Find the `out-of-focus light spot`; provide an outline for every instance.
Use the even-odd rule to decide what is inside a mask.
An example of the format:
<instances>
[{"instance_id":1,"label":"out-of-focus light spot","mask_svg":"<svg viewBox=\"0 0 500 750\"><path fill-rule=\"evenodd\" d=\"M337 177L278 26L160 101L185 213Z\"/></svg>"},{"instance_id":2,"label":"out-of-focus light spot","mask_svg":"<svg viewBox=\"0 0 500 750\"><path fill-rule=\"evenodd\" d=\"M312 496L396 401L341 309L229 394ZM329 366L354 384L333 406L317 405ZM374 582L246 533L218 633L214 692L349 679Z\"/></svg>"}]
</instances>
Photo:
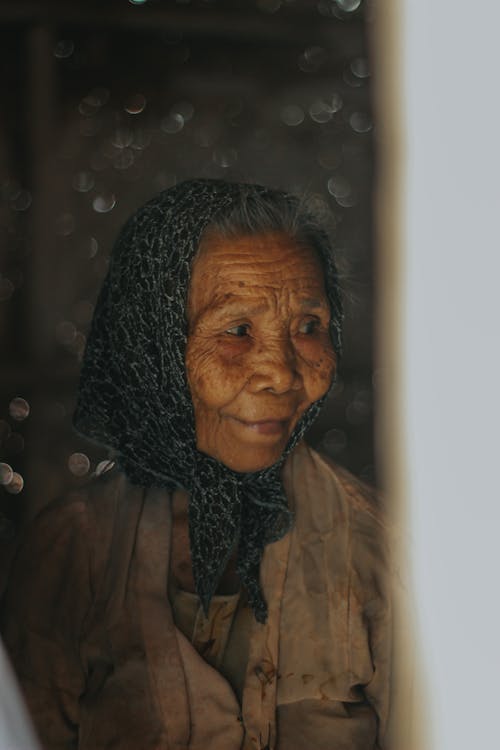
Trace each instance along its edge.
<instances>
[{"instance_id":1,"label":"out-of-focus light spot","mask_svg":"<svg viewBox=\"0 0 500 750\"><path fill-rule=\"evenodd\" d=\"M309 114L312 120L318 123L324 123L329 121L332 117L333 111L329 105L324 100L318 99L313 102L309 108Z\"/></svg>"},{"instance_id":2,"label":"out-of-focus light spot","mask_svg":"<svg viewBox=\"0 0 500 750\"><path fill-rule=\"evenodd\" d=\"M112 137L111 141L112 145L118 148L122 149L128 147L132 143L133 137L133 131L129 128L122 127L116 129Z\"/></svg>"},{"instance_id":3,"label":"out-of-focus light spot","mask_svg":"<svg viewBox=\"0 0 500 750\"><path fill-rule=\"evenodd\" d=\"M91 117L95 115L99 110L101 105L95 98L89 95L81 100L78 107L78 110L80 114L86 117Z\"/></svg>"},{"instance_id":4,"label":"out-of-focus light spot","mask_svg":"<svg viewBox=\"0 0 500 750\"><path fill-rule=\"evenodd\" d=\"M21 187L19 183L15 180L5 179L1 186L1 194L3 199L7 201L12 201L19 195L21 191Z\"/></svg>"},{"instance_id":5,"label":"out-of-focus light spot","mask_svg":"<svg viewBox=\"0 0 500 750\"><path fill-rule=\"evenodd\" d=\"M143 5L148 1L146 0L129 0L130 3L138 6Z\"/></svg>"},{"instance_id":6,"label":"out-of-focus light spot","mask_svg":"<svg viewBox=\"0 0 500 750\"><path fill-rule=\"evenodd\" d=\"M101 153L106 159L111 160L121 151L121 147L116 145L110 140L107 139L101 143Z\"/></svg>"},{"instance_id":7,"label":"out-of-focus light spot","mask_svg":"<svg viewBox=\"0 0 500 750\"><path fill-rule=\"evenodd\" d=\"M87 171L81 171L76 174L73 179L72 184L73 188L77 191L83 193L89 192L94 186L95 182L94 177L92 173Z\"/></svg>"},{"instance_id":8,"label":"out-of-focus light spot","mask_svg":"<svg viewBox=\"0 0 500 750\"><path fill-rule=\"evenodd\" d=\"M82 359L85 348L86 343L86 339L85 335L81 332L77 332L74 340L71 346L71 348L80 360Z\"/></svg>"},{"instance_id":9,"label":"out-of-focus light spot","mask_svg":"<svg viewBox=\"0 0 500 750\"><path fill-rule=\"evenodd\" d=\"M99 86L92 89L89 93L85 99L89 104L95 107L101 107L105 105L109 100L110 96L110 92L107 88Z\"/></svg>"},{"instance_id":10,"label":"out-of-focus light spot","mask_svg":"<svg viewBox=\"0 0 500 750\"><path fill-rule=\"evenodd\" d=\"M6 486L12 481L14 474L12 467L6 463L0 463L0 485Z\"/></svg>"},{"instance_id":11,"label":"out-of-focus light spot","mask_svg":"<svg viewBox=\"0 0 500 750\"><path fill-rule=\"evenodd\" d=\"M343 198L349 195L351 191L351 186L347 179L342 176L339 175L332 177L328 180L327 185L329 193L336 198Z\"/></svg>"},{"instance_id":12,"label":"out-of-focus light spot","mask_svg":"<svg viewBox=\"0 0 500 750\"><path fill-rule=\"evenodd\" d=\"M357 196L351 191L348 195L344 196L336 196L336 201L341 207L346 208L354 207L357 203Z\"/></svg>"},{"instance_id":13,"label":"out-of-focus light spot","mask_svg":"<svg viewBox=\"0 0 500 750\"><path fill-rule=\"evenodd\" d=\"M94 210L99 213L106 213L110 211L115 207L116 203L116 198L114 194L110 193L100 194L95 197L92 204Z\"/></svg>"},{"instance_id":14,"label":"out-of-focus light spot","mask_svg":"<svg viewBox=\"0 0 500 750\"><path fill-rule=\"evenodd\" d=\"M234 122L239 116L243 111L244 105L242 99L238 97L239 98L232 98L228 101L223 110L223 116L226 120L230 122Z\"/></svg>"},{"instance_id":15,"label":"out-of-focus light spot","mask_svg":"<svg viewBox=\"0 0 500 750\"><path fill-rule=\"evenodd\" d=\"M257 6L263 11L269 13L275 13L280 9L281 5L281 0L257 0Z\"/></svg>"},{"instance_id":16,"label":"out-of-focus light spot","mask_svg":"<svg viewBox=\"0 0 500 750\"><path fill-rule=\"evenodd\" d=\"M317 7L319 14L328 17L333 17L341 21L345 20L345 16L339 8L335 0L318 0Z\"/></svg>"},{"instance_id":17,"label":"out-of-focus light spot","mask_svg":"<svg viewBox=\"0 0 500 750\"><path fill-rule=\"evenodd\" d=\"M348 422L352 424L361 424L367 420L371 412L372 406L372 396L370 391L366 390L360 390L355 395L353 399L346 409L346 417Z\"/></svg>"},{"instance_id":18,"label":"out-of-focus light spot","mask_svg":"<svg viewBox=\"0 0 500 750\"><path fill-rule=\"evenodd\" d=\"M341 96L338 92L334 92L331 97L329 101L329 106L332 112L334 113L340 110L343 105L343 101Z\"/></svg>"},{"instance_id":19,"label":"out-of-focus light spot","mask_svg":"<svg viewBox=\"0 0 500 750\"><path fill-rule=\"evenodd\" d=\"M69 213L63 213L56 218L55 225L55 230L57 235L64 236L70 236L73 232L75 228L75 221L73 215Z\"/></svg>"},{"instance_id":20,"label":"out-of-focus light spot","mask_svg":"<svg viewBox=\"0 0 500 750\"><path fill-rule=\"evenodd\" d=\"M11 206L14 210L19 211L24 211L28 209L31 205L32 201L32 197L30 192L26 190L20 190L17 194L11 201Z\"/></svg>"},{"instance_id":21,"label":"out-of-focus light spot","mask_svg":"<svg viewBox=\"0 0 500 750\"><path fill-rule=\"evenodd\" d=\"M370 131L373 125L370 117L368 114L361 112L355 112L351 114L349 119L349 123L351 127L355 132L360 133L365 133Z\"/></svg>"},{"instance_id":22,"label":"out-of-focus light spot","mask_svg":"<svg viewBox=\"0 0 500 750\"><path fill-rule=\"evenodd\" d=\"M328 53L324 48L317 46L310 46L305 49L298 59L298 67L304 72L316 72L324 65L328 58Z\"/></svg>"},{"instance_id":23,"label":"out-of-focus light spot","mask_svg":"<svg viewBox=\"0 0 500 750\"><path fill-rule=\"evenodd\" d=\"M140 128L134 131L133 138L131 144L130 144L133 149L139 151L143 150L150 145L151 141L151 131Z\"/></svg>"},{"instance_id":24,"label":"out-of-focus light spot","mask_svg":"<svg viewBox=\"0 0 500 750\"><path fill-rule=\"evenodd\" d=\"M124 109L128 114L135 115L139 114L144 111L147 102L145 96L139 93L135 93L128 97L124 105Z\"/></svg>"},{"instance_id":25,"label":"out-of-focus light spot","mask_svg":"<svg viewBox=\"0 0 500 750\"><path fill-rule=\"evenodd\" d=\"M62 321L57 324L55 332L56 340L61 344L68 346L72 344L75 338L77 332L76 328L72 322L68 321Z\"/></svg>"},{"instance_id":26,"label":"out-of-focus light spot","mask_svg":"<svg viewBox=\"0 0 500 750\"><path fill-rule=\"evenodd\" d=\"M363 85L364 79L354 75L350 67L348 66L343 70L342 74L342 78L345 83L349 86L353 88L359 87Z\"/></svg>"},{"instance_id":27,"label":"out-of-focus light spot","mask_svg":"<svg viewBox=\"0 0 500 750\"><path fill-rule=\"evenodd\" d=\"M98 251L99 246L97 240L93 237L91 237L90 240L89 244L88 257L91 258L95 257Z\"/></svg>"},{"instance_id":28,"label":"out-of-focus light spot","mask_svg":"<svg viewBox=\"0 0 500 750\"><path fill-rule=\"evenodd\" d=\"M87 474L90 468L90 461L88 457L83 453L79 452L75 452L69 456L68 461L68 467L72 474L79 477L84 476Z\"/></svg>"},{"instance_id":29,"label":"out-of-focus light spot","mask_svg":"<svg viewBox=\"0 0 500 750\"><path fill-rule=\"evenodd\" d=\"M184 126L184 117L179 113L172 113L162 118L160 127L162 131L168 134L174 134L180 132Z\"/></svg>"},{"instance_id":30,"label":"out-of-focus light spot","mask_svg":"<svg viewBox=\"0 0 500 750\"><path fill-rule=\"evenodd\" d=\"M18 473L14 472L11 480L5 487L6 491L12 494L19 494L23 490L24 484L24 480L22 476Z\"/></svg>"},{"instance_id":31,"label":"out-of-focus light spot","mask_svg":"<svg viewBox=\"0 0 500 750\"><path fill-rule=\"evenodd\" d=\"M12 418L17 421L22 421L28 417L30 412L30 407L28 402L24 398L20 397L16 397L12 399L9 405L9 413Z\"/></svg>"},{"instance_id":32,"label":"out-of-focus light spot","mask_svg":"<svg viewBox=\"0 0 500 750\"><path fill-rule=\"evenodd\" d=\"M318 218L326 223L328 221L333 230L333 219L331 215L331 210L328 202L321 193L309 193L309 200L311 209Z\"/></svg>"},{"instance_id":33,"label":"out-of-focus light spot","mask_svg":"<svg viewBox=\"0 0 500 750\"><path fill-rule=\"evenodd\" d=\"M353 74L359 78L365 78L369 77L370 73L367 59L363 57L358 57L350 62L350 68Z\"/></svg>"},{"instance_id":34,"label":"out-of-focus light spot","mask_svg":"<svg viewBox=\"0 0 500 750\"><path fill-rule=\"evenodd\" d=\"M334 456L339 454L347 447L347 437L344 431L337 429L332 429L324 435L319 446L328 454Z\"/></svg>"},{"instance_id":35,"label":"out-of-focus light spot","mask_svg":"<svg viewBox=\"0 0 500 750\"><path fill-rule=\"evenodd\" d=\"M330 170L334 170L341 164L342 160L342 154L340 150L334 146L326 146L320 150L317 158L319 165L325 169Z\"/></svg>"},{"instance_id":36,"label":"out-of-focus light spot","mask_svg":"<svg viewBox=\"0 0 500 750\"><path fill-rule=\"evenodd\" d=\"M61 59L70 57L73 53L75 48L73 40L65 39L57 41L54 47L53 52L55 57Z\"/></svg>"},{"instance_id":37,"label":"out-of-focus light spot","mask_svg":"<svg viewBox=\"0 0 500 750\"><path fill-rule=\"evenodd\" d=\"M99 476L105 473L113 468L115 464L115 462L111 460L107 459L99 462L96 467L95 472L95 476Z\"/></svg>"},{"instance_id":38,"label":"out-of-focus light spot","mask_svg":"<svg viewBox=\"0 0 500 750\"><path fill-rule=\"evenodd\" d=\"M280 116L282 122L289 126L295 127L301 124L304 120L305 115L303 109L298 105L294 104L290 104L285 106L281 109Z\"/></svg>"},{"instance_id":39,"label":"out-of-focus light spot","mask_svg":"<svg viewBox=\"0 0 500 750\"><path fill-rule=\"evenodd\" d=\"M360 7L362 0L336 0L338 6L342 11L347 12L352 12L356 10Z\"/></svg>"},{"instance_id":40,"label":"out-of-focus light spot","mask_svg":"<svg viewBox=\"0 0 500 750\"><path fill-rule=\"evenodd\" d=\"M0 301L6 301L10 299L15 289L15 287L11 280L7 278L0 278Z\"/></svg>"},{"instance_id":41,"label":"out-of-focus light spot","mask_svg":"<svg viewBox=\"0 0 500 750\"><path fill-rule=\"evenodd\" d=\"M224 148L220 149L216 149L213 153L213 161L219 166L223 168L228 168L234 165L238 158L238 153L236 149L232 148Z\"/></svg>"},{"instance_id":42,"label":"out-of-focus light spot","mask_svg":"<svg viewBox=\"0 0 500 750\"><path fill-rule=\"evenodd\" d=\"M113 160L113 166L118 170L125 170L132 166L134 162L134 153L130 148L126 148L121 151Z\"/></svg>"},{"instance_id":43,"label":"out-of-focus light spot","mask_svg":"<svg viewBox=\"0 0 500 750\"><path fill-rule=\"evenodd\" d=\"M174 104L171 109L171 113L174 114L176 113L182 116L185 123L191 120L194 114L194 107L191 102L186 100L182 100Z\"/></svg>"}]
</instances>

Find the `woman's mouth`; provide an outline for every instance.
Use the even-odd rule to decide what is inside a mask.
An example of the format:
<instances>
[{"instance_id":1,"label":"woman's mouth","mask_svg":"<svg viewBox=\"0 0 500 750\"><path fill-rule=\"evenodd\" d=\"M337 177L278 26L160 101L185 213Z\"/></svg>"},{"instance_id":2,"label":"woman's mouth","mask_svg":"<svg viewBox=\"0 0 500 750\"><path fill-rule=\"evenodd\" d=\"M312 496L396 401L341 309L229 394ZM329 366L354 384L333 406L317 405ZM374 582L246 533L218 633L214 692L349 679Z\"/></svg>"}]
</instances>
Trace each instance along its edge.
<instances>
[{"instance_id":1,"label":"woman's mouth","mask_svg":"<svg viewBox=\"0 0 500 750\"><path fill-rule=\"evenodd\" d=\"M280 435L287 431L289 419L285 419L279 420L275 419L252 421L247 421L233 417L233 419L241 424L248 429L260 435Z\"/></svg>"},{"instance_id":2,"label":"woman's mouth","mask_svg":"<svg viewBox=\"0 0 500 750\"><path fill-rule=\"evenodd\" d=\"M287 425L287 421L283 420L266 420L262 421L245 423L248 428L260 434L269 435L281 434L285 429Z\"/></svg>"}]
</instances>

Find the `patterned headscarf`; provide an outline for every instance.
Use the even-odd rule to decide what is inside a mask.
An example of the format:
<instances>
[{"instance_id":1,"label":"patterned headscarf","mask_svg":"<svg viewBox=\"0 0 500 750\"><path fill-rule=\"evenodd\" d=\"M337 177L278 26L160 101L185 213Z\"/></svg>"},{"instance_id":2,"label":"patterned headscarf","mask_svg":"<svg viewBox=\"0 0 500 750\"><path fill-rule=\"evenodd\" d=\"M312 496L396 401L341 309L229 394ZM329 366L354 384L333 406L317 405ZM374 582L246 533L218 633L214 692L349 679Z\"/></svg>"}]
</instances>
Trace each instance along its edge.
<instances>
[{"instance_id":1,"label":"patterned headscarf","mask_svg":"<svg viewBox=\"0 0 500 750\"><path fill-rule=\"evenodd\" d=\"M237 547L237 571L258 622L265 622L268 610L259 585L259 567L265 545L284 537L292 522L281 479L281 470L285 459L317 415L322 401L313 403L299 421L280 460L268 469L246 474L238 473L197 450L193 407L185 367L187 332L186 308L191 266L203 231L216 217L225 216L246 196L253 194L264 197L277 193L261 186L237 184L214 180L191 180L162 192L135 213L123 228L112 252L109 270L98 298L84 357L74 422L77 431L115 451L119 465L131 482L145 487L184 488L189 494L189 523L193 573L197 592L205 613L231 555ZM340 353L342 316L336 272L326 234L321 252L332 315L331 334L335 350ZM280 192L280 196L295 206L298 199Z\"/></svg>"}]
</instances>

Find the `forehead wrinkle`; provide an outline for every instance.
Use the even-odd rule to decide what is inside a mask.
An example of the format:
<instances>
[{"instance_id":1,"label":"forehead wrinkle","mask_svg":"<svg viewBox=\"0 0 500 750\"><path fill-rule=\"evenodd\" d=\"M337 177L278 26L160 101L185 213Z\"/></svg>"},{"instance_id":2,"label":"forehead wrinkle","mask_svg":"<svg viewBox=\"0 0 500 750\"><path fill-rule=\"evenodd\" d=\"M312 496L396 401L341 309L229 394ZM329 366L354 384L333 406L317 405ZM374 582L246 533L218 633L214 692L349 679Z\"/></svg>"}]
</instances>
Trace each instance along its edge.
<instances>
[{"instance_id":1,"label":"forehead wrinkle","mask_svg":"<svg viewBox=\"0 0 500 750\"><path fill-rule=\"evenodd\" d=\"M262 289L264 299L255 301L254 295L236 294L225 295L210 301L200 310L196 317L196 321L208 317L215 320L231 317L235 319L254 316L265 313L271 310L275 313L281 306L289 307L293 296L289 294L288 290L281 290L280 294L276 296L274 288L269 295ZM329 310L328 304L320 299L307 297L298 300L299 311L324 311Z\"/></svg>"},{"instance_id":2,"label":"forehead wrinkle","mask_svg":"<svg viewBox=\"0 0 500 750\"><path fill-rule=\"evenodd\" d=\"M224 298L217 301L212 301L207 304L201 314L210 313L217 317L224 315L234 315L236 318L239 315L257 315L268 310L269 306L268 302L258 302L255 304L248 304L243 296L232 295L231 299Z\"/></svg>"}]
</instances>

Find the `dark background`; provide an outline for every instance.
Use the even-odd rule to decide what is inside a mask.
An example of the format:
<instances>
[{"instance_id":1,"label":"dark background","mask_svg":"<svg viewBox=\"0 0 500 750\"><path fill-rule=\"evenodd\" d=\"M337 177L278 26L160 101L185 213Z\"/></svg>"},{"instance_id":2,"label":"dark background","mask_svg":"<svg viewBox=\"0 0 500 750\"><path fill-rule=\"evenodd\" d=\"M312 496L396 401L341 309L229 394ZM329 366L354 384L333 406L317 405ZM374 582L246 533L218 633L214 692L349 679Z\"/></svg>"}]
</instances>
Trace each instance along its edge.
<instances>
[{"instance_id":1,"label":"dark background","mask_svg":"<svg viewBox=\"0 0 500 750\"><path fill-rule=\"evenodd\" d=\"M106 269L113 240L127 217L154 193L187 178L202 176L257 182L313 196L319 209L330 214L346 296L345 353L331 400L308 439L359 476L374 482L373 393L378 378L372 367L372 209L373 133L370 98L369 5L359 0L206 0L192 1L130 0L33 2L15 0L0 3L0 55L3 87L0 132L0 353L0 536L9 547L18 526L64 490L79 492L105 455L72 434L71 421L81 357L95 299Z\"/></svg>"}]
</instances>

